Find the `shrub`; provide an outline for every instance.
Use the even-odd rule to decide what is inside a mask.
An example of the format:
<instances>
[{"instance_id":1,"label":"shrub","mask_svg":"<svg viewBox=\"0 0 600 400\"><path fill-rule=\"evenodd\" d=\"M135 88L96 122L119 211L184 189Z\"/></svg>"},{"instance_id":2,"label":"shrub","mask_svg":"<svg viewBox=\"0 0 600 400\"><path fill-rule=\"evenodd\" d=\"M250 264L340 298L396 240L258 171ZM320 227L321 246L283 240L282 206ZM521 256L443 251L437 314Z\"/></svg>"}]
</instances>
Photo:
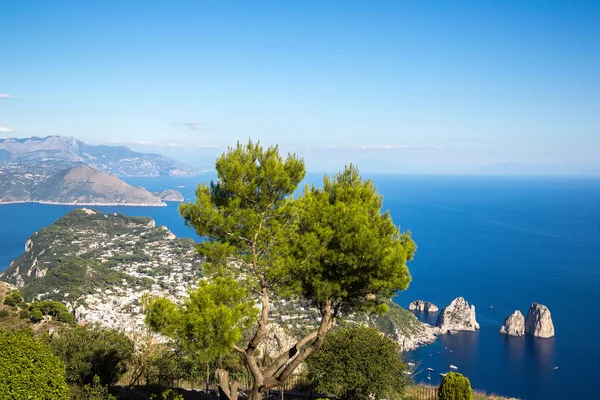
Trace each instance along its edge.
<instances>
[{"instance_id":1,"label":"shrub","mask_svg":"<svg viewBox=\"0 0 600 400\"><path fill-rule=\"evenodd\" d=\"M39 310L44 315L48 315L57 318L60 314L64 312L68 312L67 307L63 304L57 301L44 300L42 301L34 302L29 306L30 311L35 311Z\"/></svg>"},{"instance_id":2,"label":"shrub","mask_svg":"<svg viewBox=\"0 0 600 400\"><path fill-rule=\"evenodd\" d=\"M36 323L42 321L43 319L43 315L41 311L39 310L35 310L31 312L31 318L32 322Z\"/></svg>"},{"instance_id":3,"label":"shrub","mask_svg":"<svg viewBox=\"0 0 600 400\"><path fill-rule=\"evenodd\" d=\"M160 396L155 394L151 395L150 400L184 400L184 397L171 389L167 389L169 390L164 391Z\"/></svg>"},{"instance_id":4,"label":"shrub","mask_svg":"<svg viewBox=\"0 0 600 400\"><path fill-rule=\"evenodd\" d=\"M19 312L19 318L24 319L31 319L31 315L27 310L23 310Z\"/></svg>"},{"instance_id":5,"label":"shrub","mask_svg":"<svg viewBox=\"0 0 600 400\"><path fill-rule=\"evenodd\" d=\"M72 313L68 312L61 312L58 317L57 320L60 321L67 323L73 323L74 321L74 317Z\"/></svg>"},{"instance_id":6,"label":"shrub","mask_svg":"<svg viewBox=\"0 0 600 400\"><path fill-rule=\"evenodd\" d=\"M317 392L332 394L343 399L355 400L390 398L402 394L406 381L406 376L403 372L405 368L398 344L389 338L383 336L375 329L359 326L351 328L347 327L334 329L326 335L324 345L308 359L309 375L315 380Z\"/></svg>"},{"instance_id":7,"label":"shrub","mask_svg":"<svg viewBox=\"0 0 600 400\"><path fill-rule=\"evenodd\" d=\"M59 400L68 399L69 393L65 378L64 366L58 357L54 356L48 347L43 343L37 341L28 333L21 331L0 331L0 374L0 399L26 399Z\"/></svg>"},{"instance_id":8,"label":"shrub","mask_svg":"<svg viewBox=\"0 0 600 400\"><path fill-rule=\"evenodd\" d=\"M92 384L89 384L82 387L76 386L71 386L71 400L117 400L117 398L109 393L108 386L104 386L102 385L98 376L94 376Z\"/></svg>"},{"instance_id":9,"label":"shrub","mask_svg":"<svg viewBox=\"0 0 600 400\"><path fill-rule=\"evenodd\" d=\"M80 385L92 384L96 375L102 386L114 384L126 370L126 365L133 353L133 342L121 332L116 330L102 327L98 325L91 324L85 326L65 327L56 335L46 335L45 339L54 353L62 359L66 366L67 381L71 384Z\"/></svg>"},{"instance_id":10,"label":"shrub","mask_svg":"<svg viewBox=\"0 0 600 400\"><path fill-rule=\"evenodd\" d=\"M438 393L440 400L472 400L473 396L473 393L469 379L461 374L453 372L448 372L439 386Z\"/></svg>"},{"instance_id":11,"label":"shrub","mask_svg":"<svg viewBox=\"0 0 600 400\"><path fill-rule=\"evenodd\" d=\"M23 302L23 298L21 294L18 290L13 290L5 297L4 302L5 305L14 306L18 305L18 304Z\"/></svg>"},{"instance_id":12,"label":"shrub","mask_svg":"<svg viewBox=\"0 0 600 400\"><path fill-rule=\"evenodd\" d=\"M10 314L11 313L7 310L0 310L0 318L8 317Z\"/></svg>"}]
</instances>

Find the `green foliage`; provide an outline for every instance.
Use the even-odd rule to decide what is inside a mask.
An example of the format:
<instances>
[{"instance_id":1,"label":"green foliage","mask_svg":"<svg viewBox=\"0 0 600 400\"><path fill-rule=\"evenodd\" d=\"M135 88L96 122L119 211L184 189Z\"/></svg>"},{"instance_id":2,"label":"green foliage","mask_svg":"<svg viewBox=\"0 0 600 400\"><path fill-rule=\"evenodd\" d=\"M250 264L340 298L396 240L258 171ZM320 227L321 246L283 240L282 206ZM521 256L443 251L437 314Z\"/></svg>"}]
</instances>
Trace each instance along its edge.
<instances>
[{"instance_id":1,"label":"green foliage","mask_svg":"<svg viewBox=\"0 0 600 400\"><path fill-rule=\"evenodd\" d=\"M0 310L0 318L4 318L9 316L10 314L11 313L7 310Z\"/></svg>"},{"instance_id":2,"label":"green foliage","mask_svg":"<svg viewBox=\"0 0 600 400\"><path fill-rule=\"evenodd\" d=\"M401 357L401 348L392 340L383 336L375 329L362 326L335 328L326 337L323 346L308 359L309 374L315 380L317 392L331 394L349 400L362 400L373 397L374 399L389 398L401 394L406 383L406 379L403 373L405 367Z\"/></svg>"},{"instance_id":3,"label":"green foliage","mask_svg":"<svg viewBox=\"0 0 600 400\"><path fill-rule=\"evenodd\" d=\"M395 335L397 331L401 332L405 337L411 337L421 329L423 325L415 316L413 313L401 307L392 301L384 301L384 304L388 307L388 311L384 314L378 314L372 315L367 319L365 314L356 317L359 321L368 323L369 326L377 328L381 332L387 335Z\"/></svg>"},{"instance_id":4,"label":"green foliage","mask_svg":"<svg viewBox=\"0 0 600 400\"><path fill-rule=\"evenodd\" d=\"M21 293L17 290L14 290L7 294L4 300L4 304L10 306L15 306L23 302L23 297Z\"/></svg>"},{"instance_id":5,"label":"green foliage","mask_svg":"<svg viewBox=\"0 0 600 400\"><path fill-rule=\"evenodd\" d=\"M110 394L108 390L108 386L101 384L99 376L94 376L93 382L82 387L78 386L71 386L71 400L117 400L117 397Z\"/></svg>"},{"instance_id":6,"label":"green foliage","mask_svg":"<svg viewBox=\"0 0 600 400\"><path fill-rule=\"evenodd\" d=\"M442 381L438 389L438 397L442 400L472 400L473 393L469 379L461 374L454 372L448 372Z\"/></svg>"},{"instance_id":7,"label":"green foliage","mask_svg":"<svg viewBox=\"0 0 600 400\"><path fill-rule=\"evenodd\" d=\"M69 398L68 388L65 379L64 366L58 357L54 356L46 345L37 341L29 333L17 331L0 331L0 372L0 399L23 399L60 400Z\"/></svg>"},{"instance_id":8,"label":"green foliage","mask_svg":"<svg viewBox=\"0 0 600 400\"><path fill-rule=\"evenodd\" d=\"M19 318L27 320L31 319L31 314L26 310L21 310L19 313Z\"/></svg>"},{"instance_id":9,"label":"green foliage","mask_svg":"<svg viewBox=\"0 0 600 400\"><path fill-rule=\"evenodd\" d=\"M44 300L46 301L40 301L32 303L29 307L29 311L33 312L38 310L43 314L41 315L51 316L56 319L60 316L61 313L68 313L67 307L63 304L57 301Z\"/></svg>"},{"instance_id":10,"label":"green foliage","mask_svg":"<svg viewBox=\"0 0 600 400\"><path fill-rule=\"evenodd\" d=\"M62 312L58 315L57 320L59 321L67 323L73 323L74 321L74 317L72 313L68 312Z\"/></svg>"},{"instance_id":11,"label":"green foliage","mask_svg":"<svg viewBox=\"0 0 600 400\"><path fill-rule=\"evenodd\" d=\"M212 360L228 353L241 338L244 331L249 329L257 314L257 310L248 290L232 278L218 277L211 281L201 280L197 289L188 290L189 297L185 298L182 304L176 304L165 298L149 298L145 299L146 324L154 331L178 340L183 348L193 354L201 354L203 359Z\"/></svg>"},{"instance_id":12,"label":"green foliage","mask_svg":"<svg viewBox=\"0 0 600 400\"><path fill-rule=\"evenodd\" d=\"M184 400L184 397L180 394L177 393L171 389L169 389L161 393L161 395L157 395L155 394L151 395L150 400Z\"/></svg>"},{"instance_id":13,"label":"green foliage","mask_svg":"<svg viewBox=\"0 0 600 400\"><path fill-rule=\"evenodd\" d=\"M299 278L303 296L318 306L330 300L333 310L349 312L362 310L387 311L383 301L390 299L397 291L406 289L411 279L405 262L412 259L416 249L409 232L403 233L394 224L389 212L381 212L383 200L370 180L363 181L357 168L351 165L332 178L325 176L323 188L307 187L299 200L300 220L299 232L294 237L297 258L302 261L293 274Z\"/></svg>"},{"instance_id":14,"label":"green foliage","mask_svg":"<svg viewBox=\"0 0 600 400\"><path fill-rule=\"evenodd\" d=\"M51 336L47 335L45 339L54 353L62 359L66 366L67 380L70 384L83 385L93 383L94 375L99 377L101 385L110 385L115 383L126 370L126 366L133 353L133 342L122 332L92 324L84 326L66 327L57 334Z\"/></svg>"},{"instance_id":15,"label":"green foliage","mask_svg":"<svg viewBox=\"0 0 600 400\"><path fill-rule=\"evenodd\" d=\"M39 322L43 320L43 315L41 311L39 310L33 310L31 313L31 321L35 323Z\"/></svg>"},{"instance_id":16,"label":"green foliage","mask_svg":"<svg viewBox=\"0 0 600 400\"><path fill-rule=\"evenodd\" d=\"M289 155L285 160L279 155L277 146L271 146L265 150L260 144L250 141L245 146L239 143L221 156L215 163L219 181L199 185L196 191L196 202L182 204L179 211L188 224L195 228L198 235L208 239L198 245L199 254L206 256L213 266L217 273L244 273L257 286L267 284L274 290L290 276L284 272L284 267L290 264L290 255L289 237L293 233L297 213L290 198L305 175L304 161L294 155ZM234 268L230 268L231 256L241 262Z\"/></svg>"},{"instance_id":17,"label":"green foliage","mask_svg":"<svg viewBox=\"0 0 600 400\"><path fill-rule=\"evenodd\" d=\"M73 256L59 262L51 270L50 268L45 276L29 282L23 289L23 293L26 298L33 298L36 294L48 292L50 290L59 291L52 296L61 299L65 293L69 293L71 298L75 298L99 289L112 288L113 286L121 283L123 279L131 283L135 283L136 279L122 272L111 269L109 263L101 263L100 261L88 259L83 259Z\"/></svg>"}]
</instances>

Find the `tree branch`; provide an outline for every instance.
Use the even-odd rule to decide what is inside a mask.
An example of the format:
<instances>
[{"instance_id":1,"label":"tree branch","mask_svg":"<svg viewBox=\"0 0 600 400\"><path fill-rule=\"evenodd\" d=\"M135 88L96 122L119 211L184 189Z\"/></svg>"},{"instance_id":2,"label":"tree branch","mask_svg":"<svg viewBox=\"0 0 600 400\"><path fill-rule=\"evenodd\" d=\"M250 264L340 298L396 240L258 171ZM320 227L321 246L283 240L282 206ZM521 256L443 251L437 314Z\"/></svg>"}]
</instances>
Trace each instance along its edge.
<instances>
[{"instance_id":1,"label":"tree branch","mask_svg":"<svg viewBox=\"0 0 600 400\"><path fill-rule=\"evenodd\" d=\"M318 331L319 330L315 330L305 337L297 342L294 346L276 358L273 364L267 369L263 373L263 375L269 377L273 377L282 366L289 360L294 357L303 346L311 340L317 337Z\"/></svg>"},{"instance_id":2,"label":"tree branch","mask_svg":"<svg viewBox=\"0 0 600 400\"><path fill-rule=\"evenodd\" d=\"M236 351L242 354L245 354L245 350L240 347L236 345L235 346L234 344L233 349Z\"/></svg>"},{"instance_id":3,"label":"tree branch","mask_svg":"<svg viewBox=\"0 0 600 400\"><path fill-rule=\"evenodd\" d=\"M335 322L335 320L331 318L331 301L327 300L323 307L323 316L319 327L317 331L316 339L312 344L312 345L302 351L294 358L291 361L282 371L277 378L273 377L268 377L264 383L264 388L269 389L278 386L285 382L293 373L299 365L315 351L321 347L324 341L325 335Z\"/></svg>"}]
</instances>

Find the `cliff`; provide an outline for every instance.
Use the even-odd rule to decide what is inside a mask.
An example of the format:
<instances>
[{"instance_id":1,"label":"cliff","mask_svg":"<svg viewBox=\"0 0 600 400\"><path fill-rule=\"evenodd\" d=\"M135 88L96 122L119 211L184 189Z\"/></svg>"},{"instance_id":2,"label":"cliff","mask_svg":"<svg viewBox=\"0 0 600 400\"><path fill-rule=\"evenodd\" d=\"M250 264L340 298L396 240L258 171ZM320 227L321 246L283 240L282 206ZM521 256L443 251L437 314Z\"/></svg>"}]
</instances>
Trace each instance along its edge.
<instances>
[{"instance_id":1,"label":"cliff","mask_svg":"<svg viewBox=\"0 0 600 400\"><path fill-rule=\"evenodd\" d=\"M426 302L421 300L416 300L412 302L411 302L409 306L409 310L411 311L432 312L438 312L438 307L434 304L430 302Z\"/></svg>"},{"instance_id":2,"label":"cliff","mask_svg":"<svg viewBox=\"0 0 600 400\"><path fill-rule=\"evenodd\" d=\"M511 336L523 336L525 333L525 321L524 317L520 311L516 310L513 314L506 318L504 323L500 330L500 334L505 334Z\"/></svg>"},{"instance_id":3,"label":"cliff","mask_svg":"<svg viewBox=\"0 0 600 400\"><path fill-rule=\"evenodd\" d=\"M458 297L452 301L449 305L442 310L439 315L436 324L439 328L442 334L449 333L456 331L474 331L480 328L476 320L475 306L469 306L468 302L462 297Z\"/></svg>"},{"instance_id":4,"label":"cliff","mask_svg":"<svg viewBox=\"0 0 600 400\"><path fill-rule=\"evenodd\" d=\"M554 326L549 309L546 306L533 302L528 311L525 321L525 333L540 338L549 338L554 336Z\"/></svg>"}]
</instances>

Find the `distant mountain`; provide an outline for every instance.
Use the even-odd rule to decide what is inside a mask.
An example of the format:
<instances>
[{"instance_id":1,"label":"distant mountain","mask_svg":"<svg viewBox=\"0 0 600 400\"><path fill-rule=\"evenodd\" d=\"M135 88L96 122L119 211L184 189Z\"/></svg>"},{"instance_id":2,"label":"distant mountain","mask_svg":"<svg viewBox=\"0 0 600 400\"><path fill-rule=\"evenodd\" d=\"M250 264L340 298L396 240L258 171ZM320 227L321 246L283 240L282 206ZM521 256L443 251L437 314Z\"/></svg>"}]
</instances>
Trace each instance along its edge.
<instances>
[{"instance_id":1,"label":"distant mountain","mask_svg":"<svg viewBox=\"0 0 600 400\"><path fill-rule=\"evenodd\" d=\"M107 174L95 168L82 164L70 167L57 162L9 164L0 165L0 203L15 202L42 202L64 204L129 205L163 206L161 199L166 196L165 200L176 200L178 192L173 191L159 195L155 195L140 187L134 187L121 180L116 176Z\"/></svg>"},{"instance_id":2,"label":"distant mountain","mask_svg":"<svg viewBox=\"0 0 600 400\"><path fill-rule=\"evenodd\" d=\"M22 164L26 163L55 162L70 164L84 163L104 172L118 176L139 177L172 176L197 176L202 171L195 167L181 163L171 158L159 154L135 152L124 146L107 146L103 145L97 146L88 145L76 139L59 136L50 136L43 138L36 137L17 139L0 139L0 163L12 162Z\"/></svg>"}]
</instances>

